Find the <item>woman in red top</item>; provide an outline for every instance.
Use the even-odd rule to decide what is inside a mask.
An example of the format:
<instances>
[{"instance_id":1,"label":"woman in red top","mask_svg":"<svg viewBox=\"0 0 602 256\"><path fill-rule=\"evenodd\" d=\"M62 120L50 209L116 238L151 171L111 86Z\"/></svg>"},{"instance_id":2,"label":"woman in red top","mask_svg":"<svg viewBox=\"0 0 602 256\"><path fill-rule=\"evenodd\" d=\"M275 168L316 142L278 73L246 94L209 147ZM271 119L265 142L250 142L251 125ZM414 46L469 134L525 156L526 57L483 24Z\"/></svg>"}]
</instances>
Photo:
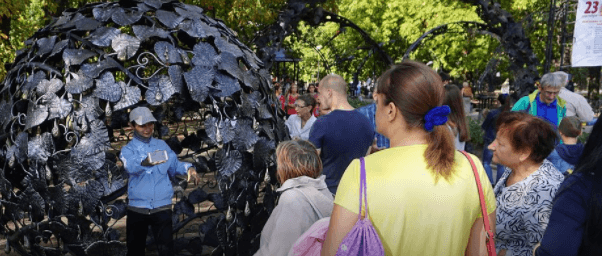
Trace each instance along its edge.
<instances>
[{"instance_id":1,"label":"woman in red top","mask_svg":"<svg viewBox=\"0 0 602 256\"><path fill-rule=\"evenodd\" d=\"M285 102L286 112L289 116L297 113L295 109L295 108L294 104L299 95L298 92L297 83L293 82L290 88L285 97Z\"/></svg>"}]
</instances>

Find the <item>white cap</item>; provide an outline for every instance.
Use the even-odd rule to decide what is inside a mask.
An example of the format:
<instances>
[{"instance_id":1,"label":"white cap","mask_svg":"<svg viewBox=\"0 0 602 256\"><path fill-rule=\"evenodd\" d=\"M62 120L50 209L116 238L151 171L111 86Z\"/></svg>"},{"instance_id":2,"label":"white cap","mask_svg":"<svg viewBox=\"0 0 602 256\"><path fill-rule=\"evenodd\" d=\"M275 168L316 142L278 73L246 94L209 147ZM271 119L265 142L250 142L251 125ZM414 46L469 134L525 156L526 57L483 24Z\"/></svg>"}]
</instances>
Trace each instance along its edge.
<instances>
[{"instance_id":1,"label":"white cap","mask_svg":"<svg viewBox=\"0 0 602 256\"><path fill-rule=\"evenodd\" d=\"M143 125L150 122L155 122L157 121L152 114L150 110L146 107L137 107L131 111L129 116L130 118L130 122L134 122L138 124L139 125Z\"/></svg>"}]
</instances>

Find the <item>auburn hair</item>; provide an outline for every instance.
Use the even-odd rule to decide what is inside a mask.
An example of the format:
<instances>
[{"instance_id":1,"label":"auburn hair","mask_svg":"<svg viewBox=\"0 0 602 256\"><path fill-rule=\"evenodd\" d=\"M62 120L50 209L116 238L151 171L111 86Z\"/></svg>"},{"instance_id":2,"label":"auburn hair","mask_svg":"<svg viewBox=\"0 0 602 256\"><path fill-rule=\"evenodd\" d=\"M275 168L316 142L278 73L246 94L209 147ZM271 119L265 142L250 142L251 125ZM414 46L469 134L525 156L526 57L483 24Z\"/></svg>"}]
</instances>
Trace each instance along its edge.
<instances>
[{"instance_id":1,"label":"auburn hair","mask_svg":"<svg viewBox=\"0 0 602 256\"><path fill-rule=\"evenodd\" d=\"M409 127L419 127L424 129L425 122L424 117L431 109L442 105L445 97L445 93L440 76L427 66L421 63L413 61L406 61L394 66L385 72L378 81L377 88L378 93L384 95L384 104L394 103L396 107L401 113L405 121ZM434 172L436 180L441 177L447 180L451 177L454 163L455 148L451 134L447 127L440 125L434 127L433 131L429 132L427 138L428 145L424 154L427 164L427 168Z\"/></svg>"},{"instance_id":2,"label":"auburn hair","mask_svg":"<svg viewBox=\"0 0 602 256\"><path fill-rule=\"evenodd\" d=\"M277 161L277 177L282 185L286 180L302 176L307 176L313 178L319 177L322 173L323 168L321 159L314 145L308 141L304 140L290 140L286 141L280 142L276 149Z\"/></svg>"},{"instance_id":3,"label":"auburn hair","mask_svg":"<svg viewBox=\"0 0 602 256\"><path fill-rule=\"evenodd\" d=\"M541 163L554 149L558 138L554 129L550 123L539 118L523 112L502 112L499 116L496 123L498 136L505 136L514 150L519 152L527 150L532 151L528 158L536 163Z\"/></svg>"}]
</instances>

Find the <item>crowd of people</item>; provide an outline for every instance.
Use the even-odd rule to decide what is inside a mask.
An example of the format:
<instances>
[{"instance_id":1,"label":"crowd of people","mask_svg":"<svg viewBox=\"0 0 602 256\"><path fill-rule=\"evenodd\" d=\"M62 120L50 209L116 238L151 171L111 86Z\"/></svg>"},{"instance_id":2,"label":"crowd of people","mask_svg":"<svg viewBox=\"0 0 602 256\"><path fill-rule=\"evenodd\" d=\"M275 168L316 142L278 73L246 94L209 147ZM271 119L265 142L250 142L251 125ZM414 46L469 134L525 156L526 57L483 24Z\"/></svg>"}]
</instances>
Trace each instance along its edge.
<instances>
[{"instance_id":1,"label":"crowd of people","mask_svg":"<svg viewBox=\"0 0 602 256\"><path fill-rule=\"evenodd\" d=\"M586 144L578 142L583 122L595 121L593 112L583 97L567 89L569 75L563 72L553 72L542 76L534 92L515 101L507 94L499 94L495 108L483 114L484 147L482 159L461 153L471 139L467 123L466 98L471 99L473 94L469 87L444 83L439 75L426 65L412 61L405 61L384 72L375 83L371 104L355 109L348 102L347 84L342 77L334 74L326 76L317 84L308 84L306 93L300 94L294 81L282 94L282 86L276 83L276 91L292 140L279 143L276 154L281 196L261 235L261 246L256 255L295 255L292 250L313 226L328 217L328 227L323 239L318 239L321 255L338 255L352 246L347 244L360 219L367 218L376 231L386 255L486 255L486 241L494 241L497 255L599 255L602 251L602 170L602 124L596 121ZM494 237L485 236L489 229Z\"/></svg>"},{"instance_id":2,"label":"crowd of people","mask_svg":"<svg viewBox=\"0 0 602 256\"><path fill-rule=\"evenodd\" d=\"M537 85L537 90L515 102L505 93L497 97L497 108L488 111L481 126L485 133L482 160L463 151L471 139L467 124L465 102L473 93L465 87L444 83L440 75L424 64L413 61L404 61L383 73L376 82L372 96L374 103L355 109L348 101L348 86L343 77L335 74L326 75L318 84L308 84L306 92L300 93L297 83L275 87L277 104L285 117L291 140L280 142L276 149L279 200L261 232L260 248L254 255L297 255L309 232L324 231L311 246L320 246L311 255L340 255L376 244L379 255L484 255L490 249L499 255L600 255L602 249L602 124L596 120L586 144L579 143L583 122L594 121L593 112L583 97L566 89L571 76L563 72L544 73ZM135 138L122 149L120 157L129 176L127 234L128 255L138 255L144 251L146 234L150 229L156 239L160 255L171 255L173 250L171 198L173 194L169 177L187 174L189 180L199 181L196 171L190 164L178 161L177 156L164 142L152 137L155 119L147 107L138 107L129 114ZM362 236L370 236L371 242L357 245Z\"/></svg>"}]
</instances>

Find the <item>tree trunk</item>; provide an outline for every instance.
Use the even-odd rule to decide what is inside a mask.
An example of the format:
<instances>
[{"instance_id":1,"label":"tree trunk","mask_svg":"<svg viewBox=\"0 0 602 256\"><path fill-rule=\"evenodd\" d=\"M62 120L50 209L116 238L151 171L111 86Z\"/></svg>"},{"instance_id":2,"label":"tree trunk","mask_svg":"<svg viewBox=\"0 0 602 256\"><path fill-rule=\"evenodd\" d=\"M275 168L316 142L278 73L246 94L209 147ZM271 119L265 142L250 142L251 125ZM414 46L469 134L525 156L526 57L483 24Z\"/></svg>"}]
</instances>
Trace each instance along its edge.
<instances>
[{"instance_id":1,"label":"tree trunk","mask_svg":"<svg viewBox=\"0 0 602 256\"><path fill-rule=\"evenodd\" d=\"M0 18L0 31L8 37L4 39L8 41L10 39L10 35L11 19L7 17L4 16ZM1 38L3 39L5 38Z\"/></svg>"}]
</instances>

